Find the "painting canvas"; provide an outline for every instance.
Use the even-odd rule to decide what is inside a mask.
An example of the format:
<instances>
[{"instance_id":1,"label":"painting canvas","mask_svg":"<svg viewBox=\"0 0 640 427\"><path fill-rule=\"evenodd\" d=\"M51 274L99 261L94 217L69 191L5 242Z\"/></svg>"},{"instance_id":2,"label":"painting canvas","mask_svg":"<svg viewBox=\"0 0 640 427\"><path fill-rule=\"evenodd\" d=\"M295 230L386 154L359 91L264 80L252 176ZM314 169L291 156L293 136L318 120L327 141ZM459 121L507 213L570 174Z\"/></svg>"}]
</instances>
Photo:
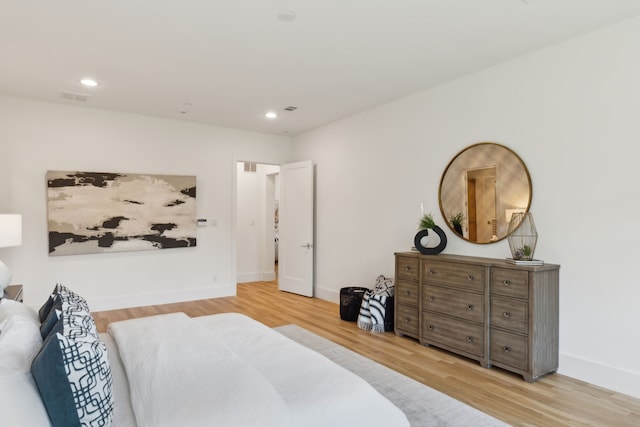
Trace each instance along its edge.
<instances>
[{"instance_id":1,"label":"painting canvas","mask_svg":"<svg viewBox=\"0 0 640 427\"><path fill-rule=\"evenodd\" d=\"M47 192L49 251L50 256L191 247L196 246L196 176L59 171L47 171Z\"/></svg>"}]
</instances>

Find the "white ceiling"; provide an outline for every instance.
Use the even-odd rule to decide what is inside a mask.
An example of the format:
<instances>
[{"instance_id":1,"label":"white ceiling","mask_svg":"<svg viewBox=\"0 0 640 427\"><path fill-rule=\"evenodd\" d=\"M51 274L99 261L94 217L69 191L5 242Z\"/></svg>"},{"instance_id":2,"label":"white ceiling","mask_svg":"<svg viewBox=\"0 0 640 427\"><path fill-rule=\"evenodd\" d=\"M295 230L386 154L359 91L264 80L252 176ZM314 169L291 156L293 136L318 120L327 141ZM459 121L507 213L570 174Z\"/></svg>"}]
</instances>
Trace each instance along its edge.
<instances>
[{"instance_id":1,"label":"white ceiling","mask_svg":"<svg viewBox=\"0 0 640 427\"><path fill-rule=\"evenodd\" d=\"M640 0L0 0L0 93L36 99L192 121L261 132L294 135L527 53L640 14ZM63 100L61 91L90 96L87 102ZM84 88L78 80L91 76L101 84L95 89ZM279 12L293 10L298 18L291 23L278 19ZM279 119L268 121L263 115L268 110L279 112ZM295 112L282 111L291 105L299 108Z\"/></svg>"}]
</instances>

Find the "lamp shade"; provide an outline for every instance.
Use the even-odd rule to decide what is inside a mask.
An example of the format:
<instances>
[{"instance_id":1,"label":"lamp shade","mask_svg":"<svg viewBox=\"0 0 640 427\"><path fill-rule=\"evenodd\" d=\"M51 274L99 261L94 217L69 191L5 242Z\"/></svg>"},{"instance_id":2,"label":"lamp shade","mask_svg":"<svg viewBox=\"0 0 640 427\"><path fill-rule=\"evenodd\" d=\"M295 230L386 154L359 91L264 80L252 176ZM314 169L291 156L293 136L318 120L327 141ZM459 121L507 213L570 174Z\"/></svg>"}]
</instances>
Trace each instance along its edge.
<instances>
[{"instance_id":1,"label":"lamp shade","mask_svg":"<svg viewBox=\"0 0 640 427\"><path fill-rule=\"evenodd\" d=\"M0 214L0 248L5 247L18 246L22 244L22 217L18 214ZM0 297L4 294L4 290L11 280L11 272L4 263L0 259Z\"/></svg>"},{"instance_id":2,"label":"lamp shade","mask_svg":"<svg viewBox=\"0 0 640 427\"><path fill-rule=\"evenodd\" d=\"M5 247L18 246L22 244L22 216L19 214L0 214L0 247Z\"/></svg>"}]
</instances>

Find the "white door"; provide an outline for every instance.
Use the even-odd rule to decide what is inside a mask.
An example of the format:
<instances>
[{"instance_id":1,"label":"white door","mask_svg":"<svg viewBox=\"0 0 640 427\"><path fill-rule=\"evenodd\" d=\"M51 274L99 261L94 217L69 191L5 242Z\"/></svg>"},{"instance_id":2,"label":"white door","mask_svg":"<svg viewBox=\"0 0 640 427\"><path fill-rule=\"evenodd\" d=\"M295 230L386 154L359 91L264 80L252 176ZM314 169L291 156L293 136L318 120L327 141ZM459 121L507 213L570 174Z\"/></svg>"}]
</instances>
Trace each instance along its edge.
<instances>
[{"instance_id":1,"label":"white door","mask_svg":"<svg viewBox=\"0 0 640 427\"><path fill-rule=\"evenodd\" d=\"M281 165L280 172L279 230L278 281L280 290L311 297L313 293L314 261L314 224L314 189L313 166L311 160L289 164Z\"/></svg>"}]
</instances>

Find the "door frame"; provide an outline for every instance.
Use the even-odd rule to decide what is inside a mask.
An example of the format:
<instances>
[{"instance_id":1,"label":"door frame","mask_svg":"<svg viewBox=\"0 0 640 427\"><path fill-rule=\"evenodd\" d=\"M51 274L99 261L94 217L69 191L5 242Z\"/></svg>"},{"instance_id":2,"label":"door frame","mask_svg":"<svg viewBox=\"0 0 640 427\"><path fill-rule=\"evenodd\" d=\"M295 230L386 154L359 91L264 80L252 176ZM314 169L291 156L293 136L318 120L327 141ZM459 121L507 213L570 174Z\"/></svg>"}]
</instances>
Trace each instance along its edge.
<instances>
[{"instance_id":1,"label":"door frame","mask_svg":"<svg viewBox=\"0 0 640 427\"><path fill-rule=\"evenodd\" d=\"M232 183L231 206L231 246L230 279L237 295L238 263L238 256L237 252L238 248L238 235L237 231L238 223L238 209L237 205L238 201L238 180L237 167L238 163L249 162L264 165L281 166L281 164L256 160L247 160L234 157L232 161ZM260 250L263 251L267 243L264 238L260 240L265 246ZM275 279L277 281L277 273Z\"/></svg>"}]
</instances>

